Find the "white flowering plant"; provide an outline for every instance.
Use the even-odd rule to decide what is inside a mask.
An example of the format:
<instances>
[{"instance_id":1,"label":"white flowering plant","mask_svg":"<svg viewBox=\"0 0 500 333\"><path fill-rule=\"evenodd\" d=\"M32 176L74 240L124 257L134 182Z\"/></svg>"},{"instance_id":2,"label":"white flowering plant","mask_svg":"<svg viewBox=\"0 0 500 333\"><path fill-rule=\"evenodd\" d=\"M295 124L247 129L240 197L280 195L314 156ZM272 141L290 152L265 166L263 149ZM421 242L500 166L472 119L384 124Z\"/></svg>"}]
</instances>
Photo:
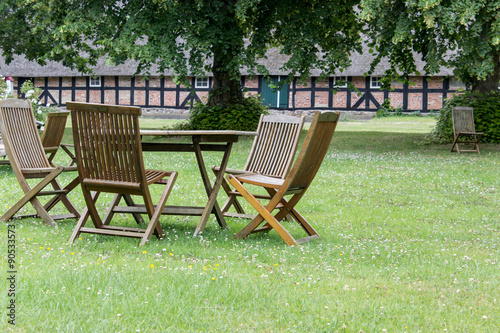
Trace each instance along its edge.
<instances>
[{"instance_id":1,"label":"white flowering plant","mask_svg":"<svg viewBox=\"0 0 500 333\"><path fill-rule=\"evenodd\" d=\"M34 113L35 119L42 122L45 122L47 117L47 113L53 111L57 111L56 109L48 104L45 106L42 105L39 100L40 96L42 93L42 89L34 86L33 81L27 80L22 84L21 89L21 93L24 94L25 98L31 101Z\"/></svg>"},{"instance_id":2,"label":"white flowering plant","mask_svg":"<svg viewBox=\"0 0 500 333\"><path fill-rule=\"evenodd\" d=\"M6 81L5 82L5 77L4 77L0 75L0 99L4 99L10 97Z\"/></svg>"}]
</instances>

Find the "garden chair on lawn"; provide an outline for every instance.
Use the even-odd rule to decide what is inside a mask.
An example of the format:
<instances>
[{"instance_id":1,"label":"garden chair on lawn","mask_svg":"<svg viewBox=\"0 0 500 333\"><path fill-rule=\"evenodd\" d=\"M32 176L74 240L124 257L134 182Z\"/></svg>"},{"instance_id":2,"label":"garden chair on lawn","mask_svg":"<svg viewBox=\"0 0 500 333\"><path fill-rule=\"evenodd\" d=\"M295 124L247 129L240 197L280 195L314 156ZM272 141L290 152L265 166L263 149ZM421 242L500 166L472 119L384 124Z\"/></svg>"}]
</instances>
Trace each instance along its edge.
<instances>
[{"instance_id":1,"label":"garden chair on lawn","mask_svg":"<svg viewBox=\"0 0 500 333\"><path fill-rule=\"evenodd\" d=\"M36 212L34 216L42 218L46 224L56 225L54 220L61 219L79 217L79 213L67 197L68 193L79 184L78 176L63 189L55 178L64 171L76 171L76 167L55 167L50 164L44 151L35 121L30 101L18 99L0 100L0 126L2 137L6 152L15 175L25 195L2 216L0 220L5 221L10 219L25 205L30 201ZM70 214L52 216L48 213L58 202L62 202ZM53 196L46 204L42 205L37 198L41 196ZM37 186L31 187L26 179L41 179ZM50 191L42 191L49 183L54 188Z\"/></svg>"},{"instance_id":2,"label":"garden chair on lawn","mask_svg":"<svg viewBox=\"0 0 500 333\"><path fill-rule=\"evenodd\" d=\"M340 116L339 112L316 112L303 145L291 170L284 179L275 178L252 172L239 175L227 175L226 178L233 187L257 210L258 214L250 223L233 237L238 238L243 238L254 232L276 230L283 240L290 246L309 241L320 237L311 225L296 211L295 207L307 190L315 176L327 151ZM296 222L304 229L309 236L296 241L280 222L287 214L291 215ZM271 196L269 203L265 206L260 203L257 197L251 194L243 184L253 185L263 187ZM257 228L264 220L268 222L263 227ZM273 216L272 211L278 208L278 212ZM288 200L284 197L288 195L292 195Z\"/></svg>"},{"instance_id":3,"label":"garden chair on lawn","mask_svg":"<svg viewBox=\"0 0 500 333\"><path fill-rule=\"evenodd\" d=\"M242 170L232 169L226 169L226 173L236 175L252 172L258 173L263 175L280 179L284 179L290 168L298 145L299 139L304 122L305 117L298 117L278 115L261 115L257 130L258 135L254 140L252 147L245 165ZM223 179L222 186L228 196L228 199L221 209L224 216L253 218L255 215L247 215L236 198L241 195L238 191L232 190L227 182ZM269 195L253 195L261 199L270 199ZM236 213L229 213L230 206L234 206ZM214 173L218 173L219 167L215 166L213 168Z\"/></svg>"},{"instance_id":4,"label":"garden chair on lawn","mask_svg":"<svg viewBox=\"0 0 500 333\"><path fill-rule=\"evenodd\" d=\"M75 156L68 147L72 147L74 145L66 144L61 144L64 133L66 123L69 112L51 112L47 114L47 119L41 140L46 154L49 154L48 159L51 164L57 152L60 147L71 159L70 166L74 165L75 161Z\"/></svg>"},{"instance_id":5,"label":"garden chair on lawn","mask_svg":"<svg viewBox=\"0 0 500 333\"><path fill-rule=\"evenodd\" d=\"M479 147L478 143L483 135L483 133L479 133L475 131L473 108L471 107L452 107L452 117L454 136L454 141L451 150L452 152L456 149L459 155L462 152L475 152L479 153ZM459 144L468 145L474 148L465 150L460 148Z\"/></svg>"},{"instance_id":6,"label":"garden chair on lawn","mask_svg":"<svg viewBox=\"0 0 500 333\"><path fill-rule=\"evenodd\" d=\"M81 187L87 206L71 236L69 241L73 242L81 233L88 233L141 238L141 245L145 244L154 232L159 238L163 237L164 233L159 223L159 218L172 189L177 175L176 171L145 170L144 166L138 118L141 114L141 108L109 105L67 102L67 109L71 110L71 115L77 167L81 182ZM138 224L142 222L141 214L148 214L150 221L146 228L136 228L113 226L109 225L116 208L123 213L123 207L117 207L122 197L127 204L126 213L132 214ZM96 207L96 201L102 192L115 194L105 218L101 219ZM157 205L153 204L149 188L151 184L161 184L165 186ZM143 197L144 204L136 205L132 199L132 195ZM95 228L86 228L85 224L89 216L92 220Z\"/></svg>"}]
</instances>

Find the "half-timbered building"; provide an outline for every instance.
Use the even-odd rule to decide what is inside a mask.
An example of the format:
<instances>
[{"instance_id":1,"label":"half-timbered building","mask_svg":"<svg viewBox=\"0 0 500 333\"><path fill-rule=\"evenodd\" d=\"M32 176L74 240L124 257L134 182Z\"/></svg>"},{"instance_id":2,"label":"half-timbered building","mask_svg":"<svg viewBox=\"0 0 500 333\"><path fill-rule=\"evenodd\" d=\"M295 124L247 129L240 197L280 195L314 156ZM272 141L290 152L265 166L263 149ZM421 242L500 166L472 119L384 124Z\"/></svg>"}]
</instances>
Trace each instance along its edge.
<instances>
[{"instance_id":1,"label":"half-timbered building","mask_svg":"<svg viewBox=\"0 0 500 333\"><path fill-rule=\"evenodd\" d=\"M264 104L273 109L292 111L317 110L376 111L388 97L393 107L401 107L403 111L416 111L427 112L440 109L445 99L461 89L465 89L464 85L454 79L452 71L448 69L442 69L438 74L430 76L425 75L412 77L412 85L393 83L391 90L381 90L380 79L389 64L381 62L370 77L364 75L368 71L373 56L367 54L356 54L352 56L352 66L342 73L334 73L326 78L321 78L319 72L312 70L312 75L306 82L300 83L296 78L292 83L284 85L278 92L271 87L286 76L279 69L284 60L277 51L271 51L263 63L269 69L271 80L261 76L251 76L242 71L241 84L247 94L259 94ZM16 94L20 94L20 86L27 80L32 80L34 84L42 89L41 103L64 106L69 101L141 106L145 109L189 109L196 100L205 100L213 84L210 72L206 77L191 77L191 87L175 84L171 72L155 73L147 78L140 75L134 75L136 67L134 61L127 61L124 65L110 66L103 60L95 67L92 75L85 75L54 62L42 66L18 56L9 66L0 57L0 75L13 78L13 88ZM351 82L357 91L349 89L347 82ZM418 69L423 72L423 63L419 62Z\"/></svg>"}]
</instances>

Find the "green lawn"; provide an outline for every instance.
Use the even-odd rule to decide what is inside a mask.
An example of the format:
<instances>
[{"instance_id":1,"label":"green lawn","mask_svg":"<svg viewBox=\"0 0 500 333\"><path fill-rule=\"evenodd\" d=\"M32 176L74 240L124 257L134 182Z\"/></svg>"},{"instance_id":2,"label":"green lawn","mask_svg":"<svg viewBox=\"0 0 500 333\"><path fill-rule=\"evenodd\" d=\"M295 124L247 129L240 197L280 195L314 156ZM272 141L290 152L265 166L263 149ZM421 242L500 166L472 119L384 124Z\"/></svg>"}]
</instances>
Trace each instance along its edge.
<instances>
[{"instance_id":1,"label":"green lawn","mask_svg":"<svg viewBox=\"0 0 500 333\"><path fill-rule=\"evenodd\" d=\"M451 145L425 145L425 138L435 124L432 117L392 117L365 121L340 122L320 171L298 209L320 233L322 240L310 242L301 247L288 247L275 233L252 235L244 240L235 240L231 236L245 225L245 220L228 219L229 229L221 230L212 218L201 237L191 237L198 219L166 216L160 219L168 238L161 240L153 239L143 248L136 239L84 235L72 245L66 243L75 225L75 220L61 221L58 228L45 226L39 218L0 224L2 273L0 300L0 332L336 332L500 332L500 254L500 145L481 144L481 155L450 153ZM203 204L204 200L194 155L186 153L145 153L147 167L176 170L180 173L169 204ZM7 324L8 263L6 242L8 225L15 225L17 245L16 262L16 326ZM2 211L14 203L22 193L9 166L0 166L0 191ZM249 139L236 144L230 163L230 167L243 167L251 145ZM147 119L142 125L149 128L161 127L163 121ZM85 206L80 192L75 191L71 198L78 207ZM220 155L206 153L209 165L217 163ZM295 225L286 225L299 238L304 235ZM117 222L132 225L130 218L123 217ZM103 208L110 195L100 201ZM59 162L67 162L61 153Z\"/></svg>"}]
</instances>

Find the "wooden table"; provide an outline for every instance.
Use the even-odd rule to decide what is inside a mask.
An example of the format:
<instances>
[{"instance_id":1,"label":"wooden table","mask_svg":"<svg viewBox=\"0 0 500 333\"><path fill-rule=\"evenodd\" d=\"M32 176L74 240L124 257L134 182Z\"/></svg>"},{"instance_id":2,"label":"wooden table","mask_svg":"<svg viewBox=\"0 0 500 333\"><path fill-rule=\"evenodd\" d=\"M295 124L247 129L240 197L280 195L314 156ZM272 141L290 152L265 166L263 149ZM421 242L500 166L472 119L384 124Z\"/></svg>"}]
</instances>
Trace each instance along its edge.
<instances>
[{"instance_id":1,"label":"wooden table","mask_svg":"<svg viewBox=\"0 0 500 333\"><path fill-rule=\"evenodd\" d=\"M196 157L204 187L208 196L208 200L205 207L181 206L166 206L161 214L170 215L184 215L201 216L200 220L193 235L196 236L203 231L211 214L214 214L219 224L222 228L226 228L227 226L219 206L216 200L228 162L233 143L238 141L240 137L247 136L256 136L258 132L238 131L182 131L160 130L141 130L141 136L182 137L191 137L193 143L167 143L143 142L142 147L143 151L179 152L194 152ZM202 151L217 151L224 152L216 178L215 182L212 186L203 158Z\"/></svg>"}]
</instances>

